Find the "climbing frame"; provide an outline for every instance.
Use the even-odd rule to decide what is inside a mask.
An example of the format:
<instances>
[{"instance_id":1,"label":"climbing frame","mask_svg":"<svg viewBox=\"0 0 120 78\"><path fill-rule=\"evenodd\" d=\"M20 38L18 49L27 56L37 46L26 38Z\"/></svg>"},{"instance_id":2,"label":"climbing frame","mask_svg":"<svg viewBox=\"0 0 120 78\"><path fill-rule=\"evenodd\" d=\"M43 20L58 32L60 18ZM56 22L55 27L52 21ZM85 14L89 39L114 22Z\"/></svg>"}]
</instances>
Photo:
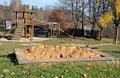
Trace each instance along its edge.
<instances>
[{"instance_id":1,"label":"climbing frame","mask_svg":"<svg viewBox=\"0 0 120 78\"><path fill-rule=\"evenodd\" d=\"M34 12L30 10L25 6L22 6L22 7L15 11L16 15L16 26L17 24L16 29L13 36L12 40L19 40L21 37L22 36L26 38L31 37L33 37L34 31L34 26L32 20L32 16Z\"/></svg>"}]
</instances>

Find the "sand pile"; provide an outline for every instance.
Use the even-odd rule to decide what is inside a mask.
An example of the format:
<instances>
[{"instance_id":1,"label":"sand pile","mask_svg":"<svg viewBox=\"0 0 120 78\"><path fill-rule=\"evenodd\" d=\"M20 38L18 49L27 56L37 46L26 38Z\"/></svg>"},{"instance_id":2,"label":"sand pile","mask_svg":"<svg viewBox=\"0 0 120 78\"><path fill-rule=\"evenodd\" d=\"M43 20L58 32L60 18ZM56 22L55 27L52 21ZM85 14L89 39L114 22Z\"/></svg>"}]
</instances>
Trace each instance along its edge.
<instances>
[{"instance_id":1,"label":"sand pile","mask_svg":"<svg viewBox=\"0 0 120 78\"><path fill-rule=\"evenodd\" d=\"M44 45L46 46L42 45L38 45L40 46L35 46L31 48L26 50L23 52L22 53L26 56L28 60L50 60L63 59L78 58L86 58L97 57L101 57L101 54L97 52L92 52L94 51L85 48L81 48L77 46L73 45L69 46L58 46Z\"/></svg>"}]
</instances>

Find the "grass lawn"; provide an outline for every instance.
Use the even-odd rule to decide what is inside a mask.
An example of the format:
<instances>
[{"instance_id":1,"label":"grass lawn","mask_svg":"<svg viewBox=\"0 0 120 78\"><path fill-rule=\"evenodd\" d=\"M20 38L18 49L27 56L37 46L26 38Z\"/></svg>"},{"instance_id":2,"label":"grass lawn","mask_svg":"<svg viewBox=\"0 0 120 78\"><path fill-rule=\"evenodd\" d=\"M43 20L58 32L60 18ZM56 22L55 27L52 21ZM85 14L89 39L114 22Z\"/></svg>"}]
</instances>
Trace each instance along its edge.
<instances>
[{"instance_id":1,"label":"grass lawn","mask_svg":"<svg viewBox=\"0 0 120 78\"><path fill-rule=\"evenodd\" d=\"M5 31L1 30L3 31L0 30L0 35L4 35L5 33L9 31L10 30L3 30ZM6 35L10 36L14 35L12 33L7 33Z\"/></svg>"},{"instance_id":2,"label":"grass lawn","mask_svg":"<svg viewBox=\"0 0 120 78\"><path fill-rule=\"evenodd\" d=\"M53 63L48 63L36 64L22 65L18 65L18 64L13 51L13 48L27 48L32 47L32 45L26 46L20 44L31 44L34 42L0 42L1 46L0 44L0 78L85 78L85 76L87 76L86 78L120 78L120 61L101 62L71 62ZM66 39L59 39L51 40L40 42L35 42L33 43L38 43L46 45L57 45L69 43L82 44L89 45L93 44L108 43L112 43L112 39L108 39L104 38L102 41L98 41L90 39L75 39L71 41L72 40ZM93 48L96 48L100 50L101 51L116 57L119 58L120 58L120 43L118 43L118 45L107 46L95 47Z\"/></svg>"}]
</instances>

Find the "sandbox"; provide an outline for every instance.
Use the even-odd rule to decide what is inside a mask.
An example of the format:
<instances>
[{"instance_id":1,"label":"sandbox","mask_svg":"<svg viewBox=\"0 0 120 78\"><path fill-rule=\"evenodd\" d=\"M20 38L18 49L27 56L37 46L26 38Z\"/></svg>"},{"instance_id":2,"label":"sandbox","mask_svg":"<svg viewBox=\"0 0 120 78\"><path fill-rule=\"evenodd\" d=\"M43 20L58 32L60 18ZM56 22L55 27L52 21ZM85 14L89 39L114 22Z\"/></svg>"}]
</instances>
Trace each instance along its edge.
<instances>
[{"instance_id":1,"label":"sandbox","mask_svg":"<svg viewBox=\"0 0 120 78\"><path fill-rule=\"evenodd\" d=\"M40 45L38 46L34 46L29 49L14 49L16 55L18 60L19 64L24 64L35 63L39 63L54 62L60 62L75 61L82 61L80 62L87 61L108 61L115 60L117 59L107 54L105 54L101 52L95 51L89 48L82 48L76 45L63 45L59 46L45 45Z\"/></svg>"}]
</instances>

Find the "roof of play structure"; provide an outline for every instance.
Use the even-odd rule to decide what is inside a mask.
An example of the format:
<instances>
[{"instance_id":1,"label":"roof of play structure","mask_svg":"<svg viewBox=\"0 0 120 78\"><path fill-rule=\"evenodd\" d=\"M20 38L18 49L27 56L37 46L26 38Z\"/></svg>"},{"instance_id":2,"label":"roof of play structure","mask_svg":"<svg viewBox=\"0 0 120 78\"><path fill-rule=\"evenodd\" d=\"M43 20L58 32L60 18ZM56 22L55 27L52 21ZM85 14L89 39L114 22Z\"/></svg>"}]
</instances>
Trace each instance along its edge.
<instances>
[{"instance_id":1,"label":"roof of play structure","mask_svg":"<svg viewBox=\"0 0 120 78\"><path fill-rule=\"evenodd\" d=\"M25 6L20 7L18 10L17 10L14 12L21 13L33 13L35 12L31 10Z\"/></svg>"}]
</instances>

